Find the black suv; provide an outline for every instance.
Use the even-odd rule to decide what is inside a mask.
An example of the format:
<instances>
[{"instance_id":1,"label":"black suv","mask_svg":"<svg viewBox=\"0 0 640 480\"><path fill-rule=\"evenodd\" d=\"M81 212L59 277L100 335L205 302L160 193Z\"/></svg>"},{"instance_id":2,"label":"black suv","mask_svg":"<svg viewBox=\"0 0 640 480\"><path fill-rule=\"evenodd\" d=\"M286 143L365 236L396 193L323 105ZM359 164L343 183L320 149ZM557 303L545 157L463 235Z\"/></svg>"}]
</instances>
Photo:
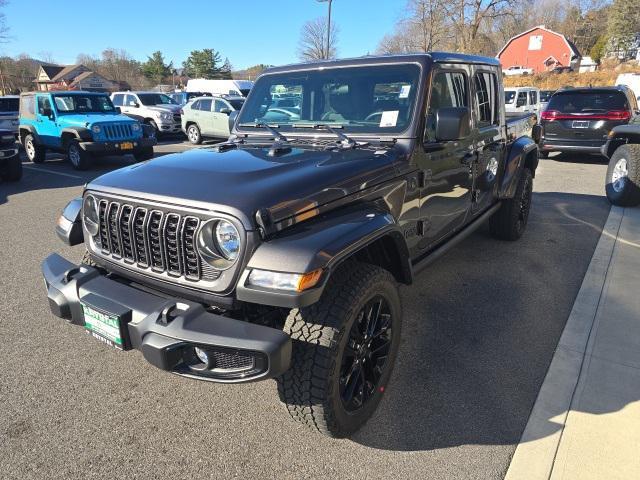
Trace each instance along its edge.
<instances>
[{"instance_id":1,"label":"black suv","mask_svg":"<svg viewBox=\"0 0 640 480\"><path fill-rule=\"evenodd\" d=\"M637 100L629 88L622 86L614 87L568 88L560 90L552 96L546 109L541 115L541 124L543 129L540 148L540 153L543 158L547 157L550 152L559 151L594 153L599 154L602 146L607 140L609 131L616 126L626 124L639 115Z\"/></svg>"}]
</instances>

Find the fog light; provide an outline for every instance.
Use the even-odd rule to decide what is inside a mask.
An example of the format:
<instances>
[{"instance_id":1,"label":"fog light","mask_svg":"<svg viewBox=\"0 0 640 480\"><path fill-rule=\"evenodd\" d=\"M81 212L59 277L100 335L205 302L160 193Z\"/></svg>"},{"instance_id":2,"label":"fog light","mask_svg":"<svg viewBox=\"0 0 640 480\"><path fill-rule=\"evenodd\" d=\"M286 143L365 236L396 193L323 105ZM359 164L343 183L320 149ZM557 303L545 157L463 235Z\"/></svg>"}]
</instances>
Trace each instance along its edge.
<instances>
[{"instance_id":1,"label":"fog light","mask_svg":"<svg viewBox=\"0 0 640 480\"><path fill-rule=\"evenodd\" d=\"M198 347L195 347L194 350L196 355L201 362L207 365L209 364L209 359L207 354L206 351Z\"/></svg>"}]
</instances>

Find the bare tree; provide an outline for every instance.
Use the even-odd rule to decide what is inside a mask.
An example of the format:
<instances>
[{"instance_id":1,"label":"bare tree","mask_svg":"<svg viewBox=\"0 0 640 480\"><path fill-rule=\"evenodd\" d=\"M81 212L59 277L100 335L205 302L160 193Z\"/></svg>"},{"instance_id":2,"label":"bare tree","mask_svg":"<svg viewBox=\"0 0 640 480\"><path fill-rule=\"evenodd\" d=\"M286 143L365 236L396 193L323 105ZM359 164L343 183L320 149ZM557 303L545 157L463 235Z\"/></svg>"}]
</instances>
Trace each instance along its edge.
<instances>
[{"instance_id":1,"label":"bare tree","mask_svg":"<svg viewBox=\"0 0 640 480\"><path fill-rule=\"evenodd\" d=\"M326 17L320 17L305 23L302 29L298 46L298 52L299 58L303 61L311 61L336 58L337 54L337 42L338 30L334 23L331 26L331 30L329 38L329 49L327 52L327 21Z\"/></svg>"}]
</instances>

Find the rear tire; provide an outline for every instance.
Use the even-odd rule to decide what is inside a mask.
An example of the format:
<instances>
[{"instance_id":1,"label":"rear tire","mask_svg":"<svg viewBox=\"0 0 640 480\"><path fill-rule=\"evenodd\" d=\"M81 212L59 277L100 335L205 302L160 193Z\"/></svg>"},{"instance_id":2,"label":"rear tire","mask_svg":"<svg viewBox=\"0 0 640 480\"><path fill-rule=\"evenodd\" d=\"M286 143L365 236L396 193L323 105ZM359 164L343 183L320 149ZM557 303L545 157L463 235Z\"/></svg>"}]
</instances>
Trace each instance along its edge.
<instances>
[{"instance_id":1,"label":"rear tire","mask_svg":"<svg viewBox=\"0 0 640 480\"><path fill-rule=\"evenodd\" d=\"M24 149L28 159L32 162L37 164L44 163L46 155L46 150L43 146L39 145L32 134L28 134L25 138L23 144Z\"/></svg>"},{"instance_id":2,"label":"rear tire","mask_svg":"<svg viewBox=\"0 0 640 480\"><path fill-rule=\"evenodd\" d=\"M5 164L4 169L0 172L0 176L2 176L3 180L12 182L15 181L19 181L22 177L23 171L22 167L22 163L19 155L16 155L13 157L5 160Z\"/></svg>"},{"instance_id":3,"label":"rear tire","mask_svg":"<svg viewBox=\"0 0 640 480\"><path fill-rule=\"evenodd\" d=\"M500 209L490 218L489 223L490 231L493 237L503 240L514 241L521 237L526 227L531 206L532 190L532 175L530 169L524 168L518 183L514 197L510 199L503 200Z\"/></svg>"},{"instance_id":4,"label":"rear tire","mask_svg":"<svg viewBox=\"0 0 640 480\"><path fill-rule=\"evenodd\" d=\"M311 429L332 437L346 437L358 430L374 412L380 401L389 380L400 341L401 305L397 284L390 273L377 266L349 261L333 273L320 300L309 307L291 310L283 329L293 339L292 367L278 379L279 396L292 418Z\"/></svg>"},{"instance_id":5,"label":"rear tire","mask_svg":"<svg viewBox=\"0 0 640 480\"><path fill-rule=\"evenodd\" d=\"M611 157L607 171L605 188L607 197L611 204L624 207L640 205L640 144L625 144L616 149L614 153Z\"/></svg>"},{"instance_id":6,"label":"rear tire","mask_svg":"<svg viewBox=\"0 0 640 480\"><path fill-rule=\"evenodd\" d=\"M136 161L139 162L149 160L153 158L154 156L154 152L153 147L146 147L138 151L133 154Z\"/></svg>"},{"instance_id":7,"label":"rear tire","mask_svg":"<svg viewBox=\"0 0 640 480\"><path fill-rule=\"evenodd\" d=\"M74 169L82 171L83 170L87 170L91 165L91 159L87 153L80 146L78 140L69 140L67 144L67 158L73 167Z\"/></svg>"},{"instance_id":8,"label":"rear tire","mask_svg":"<svg viewBox=\"0 0 640 480\"><path fill-rule=\"evenodd\" d=\"M194 145L198 145L202 143L202 138L200 130L197 124L190 124L188 127L186 132L188 140Z\"/></svg>"}]
</instances>

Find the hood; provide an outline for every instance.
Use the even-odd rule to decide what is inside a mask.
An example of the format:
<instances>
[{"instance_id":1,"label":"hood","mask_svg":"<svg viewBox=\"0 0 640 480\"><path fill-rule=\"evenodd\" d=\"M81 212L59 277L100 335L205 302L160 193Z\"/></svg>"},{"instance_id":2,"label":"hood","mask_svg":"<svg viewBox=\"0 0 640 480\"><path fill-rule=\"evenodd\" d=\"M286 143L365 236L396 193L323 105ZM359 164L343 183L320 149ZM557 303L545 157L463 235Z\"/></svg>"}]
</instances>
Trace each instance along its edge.
<instances>
[{"instance_id":1,"label":"hood","mask_svg":"<svg viewBox=\"0 0 640 480\"><path fill-rule=\"evenodd\" d=\"M150 110L162 112L177 113L182 109L181 105L157 105L153 106L144 106L142 107Z\"/></svg>"},{"instance_id":2,"label":"hood","mask_svg":"<svg viewBox=\"0 0 640 480\"><path fill-rule=\"evenodd\" d=\"M78 127L86 127L98 123L107 123L111 122L126 123L136 123L136 121L125 115L117 114L64 114L58 116L58 122L61 126Z\"/></svg>"},{"instance_id":3,"label":"hood","mask_svg":"<svg viewBox=\"0 0 640 480\"><path fill-rule=\"evenodd\" d=\"M160 202L226 212L238 217L249 229L253 228L256 210L267 209L272 220L276 222L329 203L394 177L396 171L394 164L401 152L397 147L377 151L367 148L333 151L294 148L289 152L273 156L268 156L269 148L244 147L219 153L215 148L195 149L187 152L165 156L108 173L92 181L87 188Z\"/></svg>"}]
</instances>

